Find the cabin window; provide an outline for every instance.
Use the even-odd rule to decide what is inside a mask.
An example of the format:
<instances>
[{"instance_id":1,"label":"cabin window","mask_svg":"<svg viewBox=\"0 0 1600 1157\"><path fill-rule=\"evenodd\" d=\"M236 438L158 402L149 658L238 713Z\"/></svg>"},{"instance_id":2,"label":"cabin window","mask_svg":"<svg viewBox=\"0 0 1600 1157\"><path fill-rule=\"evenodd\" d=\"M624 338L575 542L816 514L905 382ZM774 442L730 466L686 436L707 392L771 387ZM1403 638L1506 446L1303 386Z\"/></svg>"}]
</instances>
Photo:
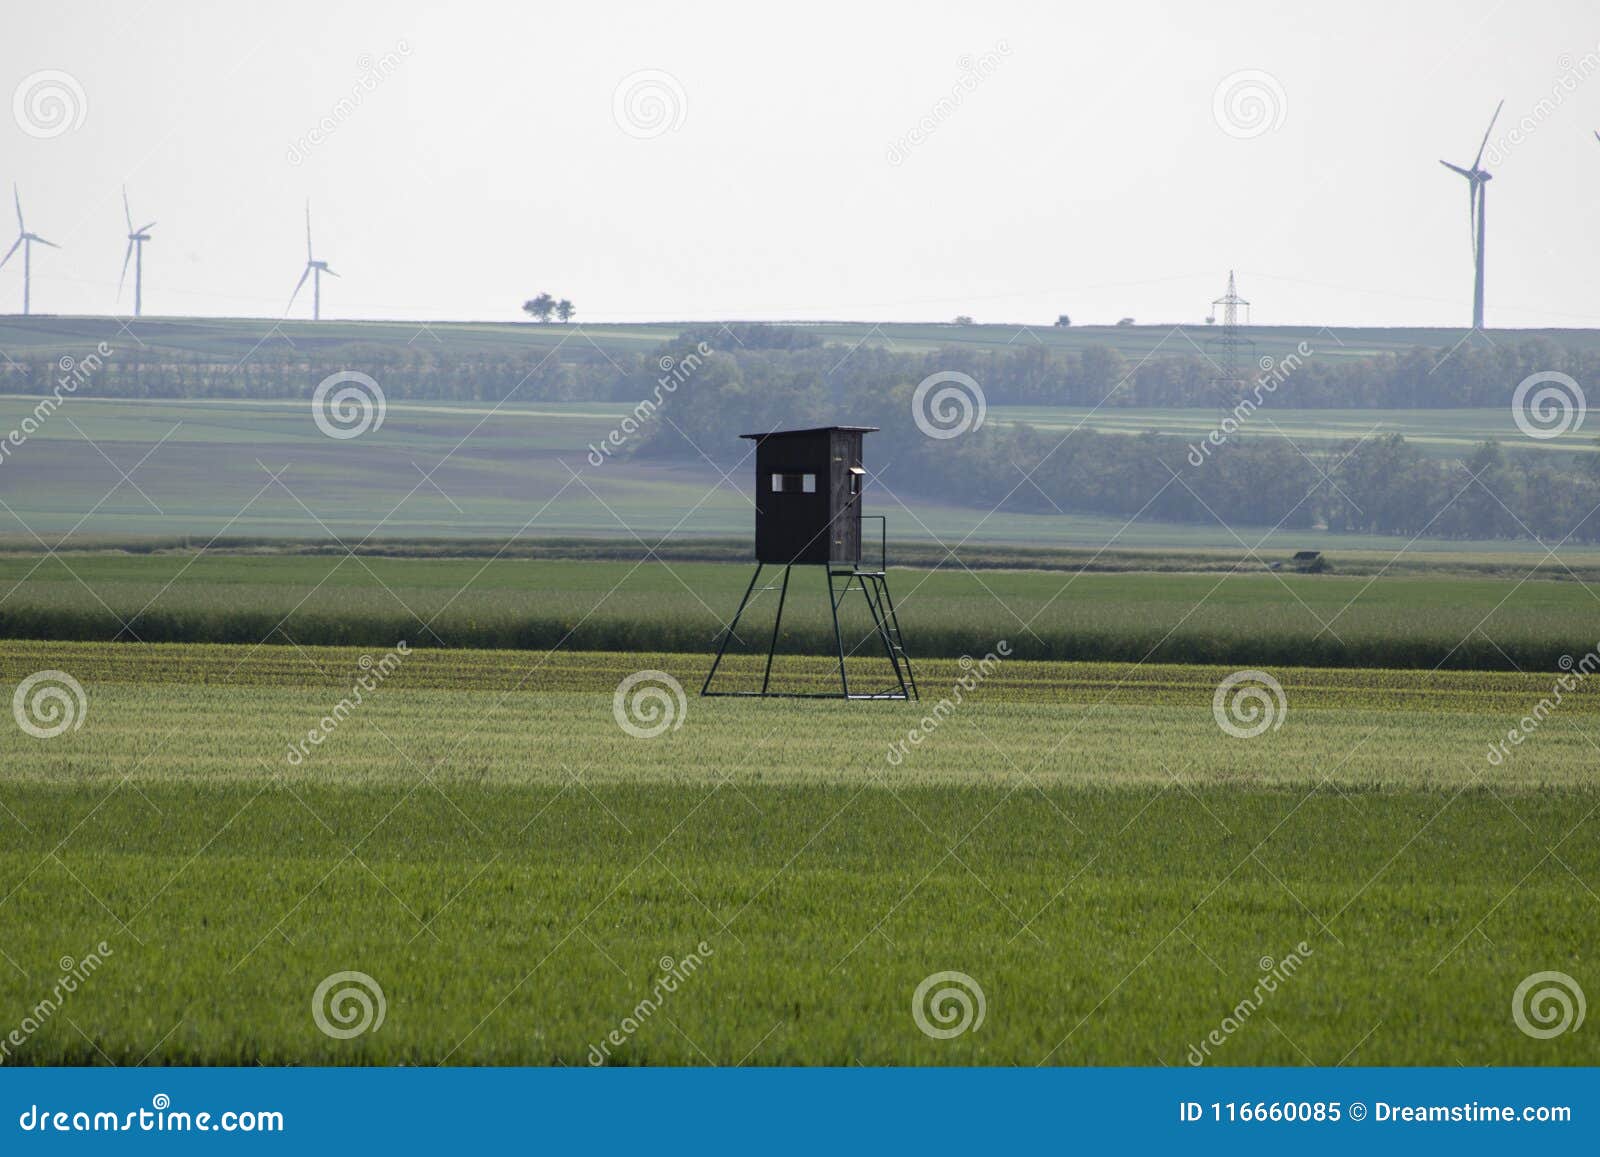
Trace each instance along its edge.
<instances>
[{"instance_id":1,"label":"cabin window","mask_svg":"<svg viewBox=\"0 0 1600 1157\"><path fill-rule=\"evenodd\" d=\"M773 493L795 492L804 493L816 493L816 475L812 473L776 473L771 474L771 489Z\"/></svg>"}]
</instances>

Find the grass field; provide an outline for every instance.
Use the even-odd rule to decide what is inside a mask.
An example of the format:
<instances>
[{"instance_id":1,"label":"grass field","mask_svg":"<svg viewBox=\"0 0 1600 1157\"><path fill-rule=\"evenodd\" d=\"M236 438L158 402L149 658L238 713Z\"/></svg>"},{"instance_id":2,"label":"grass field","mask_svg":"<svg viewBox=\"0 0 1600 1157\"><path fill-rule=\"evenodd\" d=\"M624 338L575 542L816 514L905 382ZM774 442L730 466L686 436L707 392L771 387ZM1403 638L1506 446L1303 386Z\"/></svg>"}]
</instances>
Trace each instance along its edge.
<instances>
[{"instance_id":1,"label":"grass field","mask_svg":"<svg viewBox=\"0 0 1600 1157\"><path fill-rule=\"evenodd\" d=\"M0 731L0 1064L1186 1064L1210 1034L1237 1021L1202 1057L1209 1064L1599 1064L1593 1032L1535 1040L1512 1020L1512 992L1533 972L1564 971L1593 991L1600 882L1599 689L1563 671L1600 641L1600 554L1514 545L1279 533L1250 555L1261 531L1049 515L988 515L874 487L872 509L890 515L894 591L923 697L917 704L699 698L712 646L750 576L747 472L585 458L627 407L392 403L382 429L348 442L322 436L306 403L111 401L76 396L0 462L0 684L13 706ZM1507 425L1499 412L1276 412L1249 434L1324 445L1385 425L1451 457ZM803 693L833 688L832 632L815 570L797 572L774 687ZM139 321L147 344L234 359L270 332L270 322ZM816 326L829 341L995 349L1024 335L1012 327ZM994 421L1199 434L1200 412L994 409ZM952 970L985 999L984 1023L947 1040L919 1028L918 987ZM116 329L109 319L0 319L0 350L12 357L77 349ZM554 346L565 326L448 325L423 338L484 358ZM311 353L419 336L407 325L289 323L285 332ZM1181 332L1034 330L1047 345L1116 344L1129 358L1193 349ZM772 610L769 594L748 615L720 686L754 687ZM844 608L852 686L889 685L861 604ZM356 1007L317 996L351 972L384 1018L348 1038L326 1028ZM1339 331L1345 354L1452 344L1445 331ZM593 353L649 350L679 327L583 327ZM1330 551L1334 574L1267 573L1264 562L1307 547ZM1247 667L1258 699L1216 699L1219 687ZM0 431L16 428L33 403L0 397ZM1243 1017L1240 1005L1292 960L1292 974ZM1268 353L1307 331L1257 333ZM655 698L618 695L640 673Z\"/></svg>"},{"instance_id":2,"label":"grass field","mask_svg":"<svg viewBox=\"0 0 1600 1157\"><path fill-rule=\"evenodd\" d=\"M1267 408L1260 409L1241 425L1237 438L1286 439L1306 449L1327 449L1329 444L1350 444L1364 438L1399 434L1438 457L1465 458L1482 442L1496 439L1508 452L1593 452L1598 448L1592 432L1577 427L1547 439L1531 439L1520 434L1510 407L1416 410ZM1068 432L1082 427L1108 433L1136 434L1154 431L1200 442L1218 425L1216 410L1105 407L1092 411L1084 407L998 406L989 409L989 419L1001 423L1025 422L1042 431Z\"/></svg>"},{"instance_id":3,"label":"grass field","mask_svg":"<svg viewBox=\"0 0 1600 1157\"><path fill-rule=\"evenodd\" d=\"M0 543L25 547L91 538L261 536L324 539L586 535L650 543L686 537L725 536L747 540L753 521L748 462L724 479L708 462L668 465L624 458L591 465L587 449L617 427L629 407L618 404L476 404L392 402L382 428L346 442L319 433L308 402L111 400L75 396L21 446L8 447L0 472ZM1439 552L1544 552L1531 540L1496 542L1416 540L1261 527L1139 522L1090 515L1001 513L937 502L897 490L890 476L873 480L868 510L886 515L896 543L1237 550L1246 545L1280 553L1301 549ZM1354 410L1263 415L1251 435L1314 440L1395 428L1455 457L1511 421L1508 414L1475 411L1399 412ZM1087 425L1123 433L1154 428L1201 437L1217 421L1214 412L1106 409ZM1084 415L1074 410L996 407L998 421L1024 418L1065 435ZM22 397L0 397L0 431L17 430L36 403ZM1522 438L1521 444L1582 450L1583 436L1545 442Z\"/></svg>"},{"instance_id":4,"label":"grass field","mask_svg":"<svg viewBox=\"0 0 1600 1157\"><path fill-rule=\"evenodd\" d=\"M749 563L363 558L344 556L174 555L0 556L0 637L119 641L390 645L401 638L418 647L710 651L753 573ZM983 654L1005 638L1021 658L1399 667L1552 670L1563 655L1577 658L1597 647L1600 582L1591 570L1578 577L1551 565L1527 582L1525 567L1513 577L1441 577L1422 571L1402 575L1194 574L1078 574L1031 571L970 571L948 565L938 570L895 569L891 583L913 656ZM834 643L820 571L800 567L792 580L779 647L790 652L826 653ZM740 626L737 650L763 645L771 628L775 595L758 595ZM863 600L856 596L842 608L848 648L871 655L877 646Z\"/></svg>"},{"instance_id":5,"label":"grass field","mask_svg":"<svg viewBox=\"0 0 1600 1157\"><path fill-rule=\"evenodd\" d=\"M363 343L425 344L434 351L489 357L553 348L576 329L607 353L647 352L691 327L717 326L717 322L545 325L522 322L309 321L287 319L147 317L137 320L109 317L0 316L0 347L13 355L75 353L104 340L114 345L130 342L129 331L144 348L208 354L238 362L264 343L289 341L297 349L312 352ZM934 323L794 322L829 343L847 347L865 344L915 352L955 347L980 351L1016 348L1019 341L1074 351L1094 344L1112 347L1131 360L1165 354L1191 356L1218 332L1203 325L1078 326L1067 328L995 324L962 326ZM1247 331L1262 355L1281 356L1307 341L1324 357L1354 357L1419 348L1449 350L1464 338L1462 329L1254 326ZM1572 348L1600 347L1600 330L1516 330L1486 330L1492 340L1513 342L1544 336Z\"/></svg>"},{"instance_id":6,"label":"grass field","mask_svg":"<svg viewBox=\"0 0 1600 1157\"><path fill-rule=\"evenodd\" d=\"M0 1010L20 1023L68 966L105 943L100 968L32 1032L5 1063L583 1063L621 1025L608 1064L1178 1064L1293 952L1299 967L1207 1060L1216 1064L1596 1064L1594 1033L1533 1040L1512 1024L1510 994L1529 972L1558 969L1590 982L1600 879L1593 691L1585 686L1498 766L1486 747L1551 690L1546 676L1274 670L1286 693L1277 728L1246 740L1223 734L1211 705L1223 669L1002 663L930 727L920 722L963 673L954 663L927 664L923 704L758 703L693 697L704 656L415 652L297 765L285 755L347 693L361 668L356 650L0 643L6 683L47 667L71 672L86 688L80 728L45 740L0 728ZM674 730L635 739L613 717L612 689L640 667L669 672L691 690ZM382 988L386 1016L378 1030L341 1040L317 1030L312 995L327 976L362 971ZM963 971L986 995L983 1025L947 1041L917 1030L912 994L926 976ZM670 957L677 970L698 965L657 1008L637 1015ZM915 726L928 731L896 764L887 754ZM793 661L817 679L826 664Z\"/></svg>"}]
</instances>

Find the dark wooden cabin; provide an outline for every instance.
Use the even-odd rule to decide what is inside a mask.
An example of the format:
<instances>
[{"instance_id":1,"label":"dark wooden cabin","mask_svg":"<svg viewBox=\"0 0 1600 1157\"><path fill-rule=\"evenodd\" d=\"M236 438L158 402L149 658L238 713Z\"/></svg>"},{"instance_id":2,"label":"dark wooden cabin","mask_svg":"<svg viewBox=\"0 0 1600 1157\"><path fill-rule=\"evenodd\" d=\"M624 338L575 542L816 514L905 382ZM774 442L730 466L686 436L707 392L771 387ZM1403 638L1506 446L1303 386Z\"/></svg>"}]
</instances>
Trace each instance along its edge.
<instances>
[{"instance_id":1,"label":"dark wooden cabin","mask_svg":"<svg viewBox=\"0 0 1600 1157\"><path fill-rule=\"evenodd\" d=\"M741 435L756 442L756 557L759 562L782 565L812 564L856 567L862 552L861 505L865 473L862 462L863 435L878 428L858 426L834 426Z\"/></svg>"}]
</instances>

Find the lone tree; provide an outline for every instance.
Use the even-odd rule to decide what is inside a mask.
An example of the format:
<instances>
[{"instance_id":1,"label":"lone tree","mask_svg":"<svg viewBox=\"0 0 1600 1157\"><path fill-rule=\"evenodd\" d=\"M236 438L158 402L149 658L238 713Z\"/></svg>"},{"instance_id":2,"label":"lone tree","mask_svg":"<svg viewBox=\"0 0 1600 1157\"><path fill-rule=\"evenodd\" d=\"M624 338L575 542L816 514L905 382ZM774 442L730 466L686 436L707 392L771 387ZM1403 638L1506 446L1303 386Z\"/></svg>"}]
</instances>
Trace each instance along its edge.
<instances>
[{"instance_id":1,"label":"lone tree","mask_svg":"<svg viewBox=\"0 0 1600 1157\"><path fill-rule=\"evenodd\" d=\"M536 297L523 303L522 309L531 316L542 322L548 323L557 307L556 301L549 293L542 293Z\"/></svg>"},{"instance_id":2,"label":"lone tree","mask_svg":"<svg viewBox=\"0 0 1600 1157\"><path fill-rule=\"evenodd\" d=\"M1057 327L1070 327L1071 320L1068 314L1060 314L1054 324Z\"/></svg>"},{"instance_id":3,"label":"lone tree","mask_svg":"<svg viewBox=\"0 0 1600 1157\"><path fill-rule=\"evenodd\" d=\"M555 306L555 312L559 319L565 323L570 321L576 311L572 302L568 299L562 298Z\"/></svg>"}]
</instances>

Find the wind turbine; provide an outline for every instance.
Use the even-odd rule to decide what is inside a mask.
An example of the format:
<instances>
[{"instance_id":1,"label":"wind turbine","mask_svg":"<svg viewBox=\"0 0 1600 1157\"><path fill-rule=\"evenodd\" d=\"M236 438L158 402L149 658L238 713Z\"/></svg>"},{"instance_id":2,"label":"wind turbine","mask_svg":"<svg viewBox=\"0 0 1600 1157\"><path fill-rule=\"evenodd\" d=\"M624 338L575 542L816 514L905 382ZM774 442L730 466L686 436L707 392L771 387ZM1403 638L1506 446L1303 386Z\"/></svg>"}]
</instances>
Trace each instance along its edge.
<instances>
[{"instance_id":1,"label":"wind turbine","mask_svg":"<svg viewBox=\"0 0 1600 1157\"><path fill-rule=\"evenodd\" d=\"M1469 183L1469 232L1472 242L1475 268L1474 283L1473 328L1480 331L1483 327L1485 264L1485 225L1486 185L1493 175L1479 167L1492 129L1504 104L1503 99L1497 107L1486 131L1477 154L1470 168L1465 168L1440 160L1442 165L1467 179Z\"/></svg>"},{"instance_id":2,"label":"wind turbine","mask_svg":"<svg viewBox=\"0 0 1600 1157\"><path fill-rule=\"evenodd\" d=\"M314 259L312 248L309 204L308 200L306 211L307 263L291 297L288 308L292 308L295 299L309 276L313 282L313 320L320 320L320 278L323 272L333 277L340 276L329 267L327 262Z\"/></svg>"},{"instance_id":3,"label":"wind turbine","mask_svg":"<svg viewBox=\"0 0 1600 1157\"><path fill-rule=\"evenodd\" d=\"M135 293L134 318L142 315L142 244L149 240L148 230L154 226L154 221L135 229L129 208L126 187L123 186L123 195L129 242L119 283L118 296L119 302L130 259L134 260L135 268Z\"/></svg>"},{"instance_id":4,"label":"wind turbine","mask_svg":"<svg viewBox=\"0 0 1600 1157\"><path fill-rule=\"evenodd\" d=\"M23 317L30 313L31 291L31 245L36 242L54 248L60 248L60 246L26 230L20 203L20 195L14 182L14 196L19 228L18 238L0 261L0 269L6 264L19 246L23 248L24 256L24 292Z\"/></svg>"}]
</instances>

